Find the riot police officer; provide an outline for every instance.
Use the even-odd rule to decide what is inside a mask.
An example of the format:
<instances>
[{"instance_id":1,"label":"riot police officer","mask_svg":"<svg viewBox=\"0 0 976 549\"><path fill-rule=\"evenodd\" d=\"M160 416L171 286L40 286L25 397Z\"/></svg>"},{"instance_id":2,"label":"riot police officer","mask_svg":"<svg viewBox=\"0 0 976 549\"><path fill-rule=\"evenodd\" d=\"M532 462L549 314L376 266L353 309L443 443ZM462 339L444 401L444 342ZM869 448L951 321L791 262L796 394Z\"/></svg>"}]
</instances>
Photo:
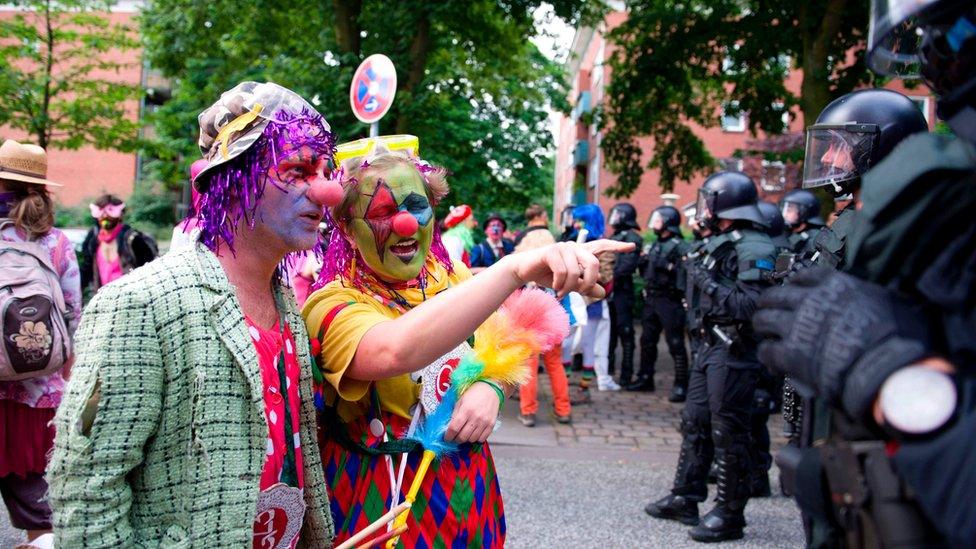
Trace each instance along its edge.
<instances>
[{"instance_id":1,"label":"riot police officer","mask_svg":"<svg viewBox=\"0 0 976 549\"><path fill-rule=\"evenodd\" d=\"M821 205L818 199L812 192L802 189L796 189L785 194L781 201L781 214L790 233L788 237L791 252L800 258L809 258L813 253L816 240L825 223L820 214Z\"/></svg>"},{"instance_id":2,"label":"riot police officer","mask_svg":"<svg viewBox=\"0 0 976 549\"><path fill-rule=\"evenodd\" d=\"M908 97L894 91L883 89L867 89L849 93L833 101L820 113L815 124L807 128L803 178L803 188L825 187L838 199L850 198L849 204L841 210L831 226L820 231L814 244L813 262L833 268L843 268L844 262L845 246L856 217L856 207L862 175L891 152L894 147L907 136L929 130L923 114Z\"/></svg>"},{"instance_id":3,"label":"riot police officer","mask_svg":"<svg viewBox=\"0 0 976 549\"><path fill-rule=\"evenodd\" d=\"M774 460L770 451L771 441L768 426L769 416L778 411L782 403L783 387L783 376L761 368L753 401L750 429L756 459L752 464L753 468L750 477L752 497L768 497L772 494L768 474ZM761 201L757 204L765 219L767 234L776 247L777 258L784 254L790 254L790 244L785 235L786 224L779 208L771 202ZM779 283L783 278L774 276L774 280Z\"/></svg>"},{"instance_id":4,"label":"riot police officer","mask_svg":"<svg viewBox=\"0 0 976 549\"><path fill-rule=\"evenodd\" d=\"M821 508L837 519L849 546L969 546L976 537L976 508L971 497L976 489L976 380L976 311L976 226L971 219L976 202L976 10L972 2L891 0L875 2L872 12L868 62L874 70L892 76L919 69L929 87L939 96L938 111L957 136L919 135L909 138L864 177L863 208L849 240L848 273L803 272L789 284L762 297L755 321L757 332L767 337L760 350L764 363L802 382L835 409L835 422L849 427L819 449L854 466L841 477L828 475L831 496ZM853 490L840 481L850 478Z\"/></svg>"},{"instance_id":5,"label":"riot police officer","mask_svg":"<svg viewBox=\"0 0 976 549\"><path fill-rule=\"evenodd\" d=\"M678 275L683 259L689 248L680 233L681 215L672 206L660 206L652 212L649 225L657 239L645 248L641 256L641 273L645 283L643 292L644 302L641 320L642 327L640 368L637 379L625 388L631 391L653 391L655 387L654 376L657 357L657 346L662 330L675 365L675 379L669 398L672 403L685 401L688 379L688 356L684 341L685 313L682 303L683 291L679 284Z\"/></svg>"},{"instance_id":6,"label":"riot police officer","mask_svg":"<svg viewBox=\"0 0 976 549\"><path fill-rule=\"evenodd\" d=\"M711 238L711 234L707 227L703 227L696 223L694 205L686 209L687 223L692 232L693 236L683 262L682 269L679 273L679 286L685 291L683 302L685 313L690 352L691 363L693 364L701 345L701 326L696 324L700 317L697 310L696 296L692 279L686 275L693 271L700 262L704 253L704 249Z\"/></svg>"},{"instance_id":7,"label":"riot police officer","mask_svg":"<svg viewBox=\"0 0 976 549\"><path fill-rule=\"evenodd\" d=\"M742 172L719 172L708 178L699 191L697 217L714 232L699 266L688 274L693 283L703 340L691 372L687 400L682 415L682 446L671 494L646 506L645 511L652 516L696 525L689 534L697 541L717 541L742 538L745 524L744 509L751 491L748 475L752 459L749 430L752 401L760 367L756 353L758 342L752 330L751 319L758 294L769 285L775 259L775 247L762 229L766 222L757 205L757 193L753 181ZM699 521L698 506L707 496L706 478L713 456L718 466L716 506Z\"/></svg>"},{"instance_id":8,"label":"riot police officer","mask_svg":"<svg viewBox=\"0 0 976 549\"><path fill-rule=\"evenodd\" d=\"M612 370L618 337L622 347L621 365L619 382L622 386L630 383L633 370L633 363L635 343L633 313L635 294L633 275L637 270L643 240L638 232L639 228L636 218L637 212L630 203L618 203L611 209L608 220L614 231L610 239L636 244L634 251L617 255L613 273L613 290L611 298L611 317L612 323L610 347L610 366Z\"/></svg>"}]
</instances>

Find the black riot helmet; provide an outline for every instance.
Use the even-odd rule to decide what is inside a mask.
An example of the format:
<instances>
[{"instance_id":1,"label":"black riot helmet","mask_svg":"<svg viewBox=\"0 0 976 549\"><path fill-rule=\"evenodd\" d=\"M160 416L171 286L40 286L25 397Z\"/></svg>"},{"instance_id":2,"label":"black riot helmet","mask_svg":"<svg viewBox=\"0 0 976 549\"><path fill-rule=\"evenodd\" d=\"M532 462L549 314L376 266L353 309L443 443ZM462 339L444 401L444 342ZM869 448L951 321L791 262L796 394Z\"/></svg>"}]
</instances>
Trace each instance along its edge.
<instances>
[{"instance_id":1,"label":"black riot helmet","mask_svg":"<svg viewBox=\"0 0 976 549\"><path fill-rule=\"evenodd\" d=\"M928 130L927 122L918 107L907 97L894 91L883 89L867 89L849 93L831 102L820 114L815 124L807 128L803 180L803 188L830 186L835 196L848 194L859 186L861 176L890 153L897 144L910 135Z\"/></svg>"},{"instance_id":2,"label":"black riot helmet","mask_svg":"<svg viewBox=\"0 0 976 549\"><path fill-rule=\"evenodd\" d=\"M623 230L632 229L639 230L639 226L637 222L637 213L635 207L629 203L623 202L617 204L611 208L608 218L608 224L616 230Z\"/></svg>"},{"instance_id":3,"label":"black riot helmet","mask_svg":"<svg viewBox=\"0 0 976 549\"><path fill-rule=\"evenodd\" d=\"M868 42L868 64L877 74L912 78L921 76L929 87L938 95L938 115L946 121L958 136L976 145L976 5L970 0L872 0Z\"/></svg>"},{"instance_id":4,"label":"black riot helmet","mask_svg":"<svg viewBox=\"0 0 976 549\"><path fill-rule=\"evenodd\" d=\"M680 235L681 216L677 209L671 206L664 205L657 208L652 212L649 221L649 226L659 237L664 231L668 231L676 235Z\"/></svg>"},{"instance_id":5,"label":"black riot helmet","mask_svg":"<svg viewBox=\"0 0 976 549\"><path fill-rule=\"evenodd\" d=\"M804 224L811 226L823 227L825 224L824 220L820 217L820 212L821 206L819 201L812 192L802 189L798 189L789 192L784 195L781 201L781 213L785 223L788 228L794 228Z\"/></svg>"},{"instance_id":6,"label":"black riot helmet","mask_svg":"<svg viewBox=\"0 0 976 549\"><path fill-rule=\"evenodd\" d=\"M766 223L765 218L757 207L758 196L754 182L745 173L734 171L723 171L712 175L704 182L698 193L698 202L696 206L696 218L700 225L706 226L713 231L717 231L717 223L719 219L737 220L746 220L765 227Z\"/></svg>"},{"instance_id":7,"label":"black riot helmet","mask_svg":"<svg viewBox=\"0 0 976 549\"><path fill-rule=\"evenodd\" d=\"M766 220L766 231L769 236L774 237L780 236L784 233L786 226L785 222L779 208L773 203L765 201L760 201L756 204Z\"/></svg>"}]
</instances>

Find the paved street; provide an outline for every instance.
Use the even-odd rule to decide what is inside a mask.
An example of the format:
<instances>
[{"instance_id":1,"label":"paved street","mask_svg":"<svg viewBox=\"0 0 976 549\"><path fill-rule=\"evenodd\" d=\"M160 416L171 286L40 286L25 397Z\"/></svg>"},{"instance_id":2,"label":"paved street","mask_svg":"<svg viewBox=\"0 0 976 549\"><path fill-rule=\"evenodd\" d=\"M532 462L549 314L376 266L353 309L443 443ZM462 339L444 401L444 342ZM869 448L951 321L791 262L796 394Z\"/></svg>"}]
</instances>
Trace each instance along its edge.
<instances>
[{"instance_id":1,"label":"paved street","mask_svg":"<svg viewBox=\"0 0 976 549\"><path fill-rule=\"evenodd\" d=\"M505 498L509 548L571 547L630 548L635 547L702 548L688 537L688 528L678 523L653 519L642 512L645 503L663 496L670 489L680 444L679 426L681 405L668 403L666 398L672 382L673 368L667 351L662 346L656 393L592 392L592 403L573 407L573 425L557 425L547 412L552 400L546 375L540 375L540 411L536 428L526 428L517 420L518 402L506 404L503 428L493 435L493 449ZM747 526L745 539L722 545L729 547L803 547L799 514L792 499L778 496L750 501L746 511ZM780 436L782 421L778 416L769 423L776 451L785 441ZM779 494L778 471L773 467L773 493Z\"/></svg>"},{"instance_id":2,"label":"paved street","mask_svg":"<svg viewBox=\"0 0 976 549\"><path fill-rule=\"evenodd\" d=\"M681 406L666 401L672 378L671 360L662 346L662 371L657 374L658 390L654 393L592 392L592 403L573 407L573 425L557 425L545 411L552 406L547 377L540 375L540 412L536 428L526 428L517 420L518 402L513 400L506 405L502 429L493 435L493 449L505 499L509 548L590 547L610 548L703 547L688 539L687 528L677 523L652 519L642 512L647 501L665 495L670 487L681 441L677 429ZM799 515L792 500L779 496L749 502L746 512L748 525L745 539L723 546L758 548L803 547ZM5 512L0 523L0 548L11 547L22 535L9 527ZM770 423L771 433L778 436L782 425L778 417ZM773 468L773 492L778 494L778 472ZM785 441L774 438L774 450Z\"/></svg>"}]
</instances>

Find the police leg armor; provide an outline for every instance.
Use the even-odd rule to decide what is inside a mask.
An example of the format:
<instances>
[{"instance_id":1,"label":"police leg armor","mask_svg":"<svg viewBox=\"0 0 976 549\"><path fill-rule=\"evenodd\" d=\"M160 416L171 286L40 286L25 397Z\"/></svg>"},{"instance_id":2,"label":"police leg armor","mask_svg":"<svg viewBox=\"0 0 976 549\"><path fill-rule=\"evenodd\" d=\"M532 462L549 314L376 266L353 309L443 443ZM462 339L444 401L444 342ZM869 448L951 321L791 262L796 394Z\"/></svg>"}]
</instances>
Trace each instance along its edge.
<instances>
[{"instance_id":1,"label":"police leg armor","mask_svg":"<svg viewBox=\"0 0 976 549\"><path fill-rule=\"evenodd\" d=\"M635 344L634 323L632 308L634 299L626 299L622 296L615 296L614 305L614 310L616 321L616 333L621 343L621 360L619 384L623 386L630 383L633 373L633 368Z\"/></svg>"},{"instance_id":2,"label":"police leg armor","mask_svg":"<svg viewBox=\"0 0 976 549\"><path fill-rule=\"evenodd\" d=\"M613 295L608 303L608 313L610 325L610 338L607 355L608 359L608 364L607 373L612 376L615 372L616 366L616 350L619 337L618 326L618 321L616 295Z\"/></svg>"},{"instance_id":3,"label":"police leg armor","mask_svg":"<svg viewBox=\"0 0 976 549\"><path fill-rule=\"evenodd\" d=\"M745 524L744 511L749 495L748 471L749 467L748 436L733 433L731 427L714 421L712 435L716 448L721 450L716 452L717 473L717 495L715 507L701 519L700 523L689 532L693 540L704 542L716 542L743 538Z\"/></svg>"},{"instance_id":4,"label":"police leg armor","mask_svg":"<svg viewBox=\"0 0 976 549\"><path fill-rule=\"evenodd\" d=\"M670 494L645 506L645 512L657 518L677 520L688 525L698 524L698 504L707 498L707 488L705 477L714 453L714 445L709 433L710 428L707 384L704 372L698 368L692 372L689 388L689 401L682 412L682 421L680 429L682 434L682 443L673 486Z\"/></svg>"},{"instance_id":5,"label":"police leg armor","mask_svg":"<svg viewBox=\"0 0 976 549\"><path fill-rule=\"evenodd\" d=\"M688 354L685 346L684 329L685 323L684 312L679 302L675 301L672 308L669 312L665 329L666 341L675 366L674 384L668 398L669 402L682 402L686 400L688 381Z\"/></svg>"},{"instance_id":6,"label":"police leg armor","mask_svg":"<svg viewBox=\"0 0 976 549\"><path fill-rule=\"evenodd\" d=\"M648 295L645 301L641 322L642 326L640 361L640 368L636 379L624 388L629 391L655 391L654 375L657 358L657 347L663 326L657 310L657 298Z\"/></svg>"},{"instance_id":7,"label":"police leg armor","mask_svg":"<svg viewBox=\"0 0 976 549\"><path fill-rule=\"evenodd\" d=\"M765 388L757 388L754 403L753 413L751 419L751 450L752 474L750 475L751 497L771 497L771 490L769 480L769 472L773 459L770 453L770 436L767 423L770 416L771 402L771 396Z\"/></svg>"}]
</instances>

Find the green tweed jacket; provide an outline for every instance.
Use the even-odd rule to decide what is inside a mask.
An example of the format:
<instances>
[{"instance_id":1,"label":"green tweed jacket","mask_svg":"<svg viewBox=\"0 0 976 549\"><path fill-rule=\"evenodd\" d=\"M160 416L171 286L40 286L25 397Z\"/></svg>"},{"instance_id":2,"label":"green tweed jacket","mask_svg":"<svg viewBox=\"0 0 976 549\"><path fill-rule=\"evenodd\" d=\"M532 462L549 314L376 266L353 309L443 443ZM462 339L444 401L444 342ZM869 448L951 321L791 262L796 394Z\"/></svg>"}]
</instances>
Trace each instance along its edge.
<instances>
[{"instance_id":1,"label":"green tweed jacket","mask_svg":"<svg viewBox=\"0 0 976 549\"><path fill-rule=\"evenodd\" d=\"M200 246L165 256L102 288L85 310L76 337L77 360L55 421L57 434L47 476L57 544L62 547L249 547L268 435L258 359L234 291L213 252ZM331 548L333 527L316 435L307 331L290 292L278 290L279 302L285 304L284 316L295 337L301 366L301 438L307 508L301 538L302 546Z\"/></svg>"}]
</instances>

